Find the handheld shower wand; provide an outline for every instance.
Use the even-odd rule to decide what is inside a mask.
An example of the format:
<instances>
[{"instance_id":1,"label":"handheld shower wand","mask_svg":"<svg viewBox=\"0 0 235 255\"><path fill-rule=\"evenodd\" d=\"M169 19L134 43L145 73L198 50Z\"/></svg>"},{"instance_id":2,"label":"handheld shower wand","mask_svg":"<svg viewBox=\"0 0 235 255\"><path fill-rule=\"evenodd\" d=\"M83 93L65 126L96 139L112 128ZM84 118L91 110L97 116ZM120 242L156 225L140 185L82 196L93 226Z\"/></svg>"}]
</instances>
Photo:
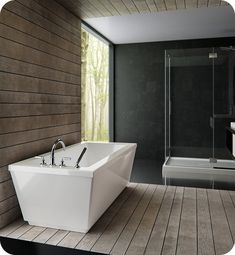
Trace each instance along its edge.
<instances>
[{"instance_id":1,"label":"handheld shower wand","mask_svg":"<svg viewBox=\"0 0 235 255\"><path fill-rule=\"evenodd\" d=\"M87 149L88 148L84 147L76 163L75 167L78 168L80 167L79 164L85 153Z\"/></svg>"}]
</instances>

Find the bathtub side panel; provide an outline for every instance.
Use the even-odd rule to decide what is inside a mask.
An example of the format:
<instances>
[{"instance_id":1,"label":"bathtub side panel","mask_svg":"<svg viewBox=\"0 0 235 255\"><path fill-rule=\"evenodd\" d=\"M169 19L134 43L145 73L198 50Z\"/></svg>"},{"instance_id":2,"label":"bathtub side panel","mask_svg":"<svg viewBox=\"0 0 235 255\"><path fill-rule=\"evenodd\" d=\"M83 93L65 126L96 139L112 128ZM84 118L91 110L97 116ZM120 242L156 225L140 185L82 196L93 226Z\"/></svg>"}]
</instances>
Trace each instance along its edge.
<instances>
[{"instance_id":1,"label":"bathtub side panel","mask_svg":"<svg viewBox=\"0 0 235 255\"><path fill-rule=\"evenodd\" d=\"M129 182L134 160L135 152L135 148L132 148L126 152L122 155L109 161L102 169L99 169L93 178L93 183L91 196L91 200L89 221L89 225L92 226L119 195L123 190Z\"/></svg>"},{"instance_id":2,"label":"bathtub side panel","mask_svg":"<svg viewBox=\"0 0 235 255\"><path fill-rule=\"evenodd\" d=\"M53 174L45 174L25 172L21 171L20 173L12 172L12 177L24 219L33 225L63 229L72 230L82 232L86 232L88 228L88 220L90 199L92 178L86 178L78 176L65 176Z\"/></svg>"}]
</instances>

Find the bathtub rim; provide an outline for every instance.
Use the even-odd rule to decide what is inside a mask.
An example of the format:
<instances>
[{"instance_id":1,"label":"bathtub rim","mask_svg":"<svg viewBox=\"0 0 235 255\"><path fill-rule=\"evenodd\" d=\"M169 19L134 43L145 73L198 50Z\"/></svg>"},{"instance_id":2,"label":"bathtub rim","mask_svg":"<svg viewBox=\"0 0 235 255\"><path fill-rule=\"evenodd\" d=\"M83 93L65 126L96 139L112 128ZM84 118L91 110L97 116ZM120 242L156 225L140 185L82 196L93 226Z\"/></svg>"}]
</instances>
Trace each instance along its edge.
<instances>
[{"instance_id":1,"label":"bathtub rim","mask_svg":"<svg viewBox=\"0 0 235 255\"><path fill-rule=\"evenodd\" d=\"M85 141L82 142L78 143L67 146L67 148L71 148L79 145L92 143L99 144L107 144L120 145L124 145L124 147L119 149L91 165L87 167L82 167L78 169L74 167L68 166L62 168L58 166L51 167L49 166L45 166L25 165L26 161L34 159L34 157L28 158L24 160L8 165L8 169L10 173L27 172L41 174L55 174L69 176L77 176L91 178L95 176L101 168L108 166L112 160L117 158L121 156L129 150L134 149L135 151L137 147L137 143L130 143L108 142L101 142ZM38 156L49 156L50 152L44 153ZM57 151L62 151L62 149L58 149ZM113 158L110 159L111 155Z\"/></svg>"}]
</instances>

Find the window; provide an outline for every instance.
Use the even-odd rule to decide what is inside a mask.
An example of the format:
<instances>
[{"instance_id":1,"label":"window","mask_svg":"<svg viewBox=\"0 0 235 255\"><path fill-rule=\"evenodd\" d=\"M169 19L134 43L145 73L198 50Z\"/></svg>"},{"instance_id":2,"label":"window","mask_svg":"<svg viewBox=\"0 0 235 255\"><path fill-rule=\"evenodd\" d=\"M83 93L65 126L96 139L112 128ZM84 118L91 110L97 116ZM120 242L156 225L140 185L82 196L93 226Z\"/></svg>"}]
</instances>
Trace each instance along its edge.
<instances>
[{"instance_id":1,"label":"window","mask_svg":"<svg viewBox=\"0 0 235 255\"><path fill-rule=\"evenodd\" d=\"M93 141L109 141L109 44L95 35L85 28L83 27L81 31L81 50L82 48L81 57L82 61L81 70L81 124L81 136L82 140Z\"/></svg>"}]
</instances>

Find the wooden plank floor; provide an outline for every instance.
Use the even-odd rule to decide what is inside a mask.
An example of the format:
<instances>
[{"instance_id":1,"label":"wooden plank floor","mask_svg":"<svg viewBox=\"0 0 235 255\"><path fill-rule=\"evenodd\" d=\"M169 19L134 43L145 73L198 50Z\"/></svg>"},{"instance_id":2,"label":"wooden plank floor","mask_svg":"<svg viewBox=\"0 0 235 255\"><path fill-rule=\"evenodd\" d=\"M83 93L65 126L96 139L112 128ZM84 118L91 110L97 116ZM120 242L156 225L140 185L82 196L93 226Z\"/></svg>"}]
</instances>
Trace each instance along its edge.
<instances>
[{"instance_id":1,"label":"wooden plank floor","mask_svg":"<svg viewBox=\"0 0 235 255\"><path fill-rule=\"evenodd\" d=\"M32 226L20 219L0 230L0 235L12 238L54 245L107 254L150 255L176 255L221 255L226 253L232 248L235 238L235 191L213 190L156 185L141 184L131 183L120 195L97 222L87 234L78 233L55 229Z\"/></svg>"}]
</instances>

